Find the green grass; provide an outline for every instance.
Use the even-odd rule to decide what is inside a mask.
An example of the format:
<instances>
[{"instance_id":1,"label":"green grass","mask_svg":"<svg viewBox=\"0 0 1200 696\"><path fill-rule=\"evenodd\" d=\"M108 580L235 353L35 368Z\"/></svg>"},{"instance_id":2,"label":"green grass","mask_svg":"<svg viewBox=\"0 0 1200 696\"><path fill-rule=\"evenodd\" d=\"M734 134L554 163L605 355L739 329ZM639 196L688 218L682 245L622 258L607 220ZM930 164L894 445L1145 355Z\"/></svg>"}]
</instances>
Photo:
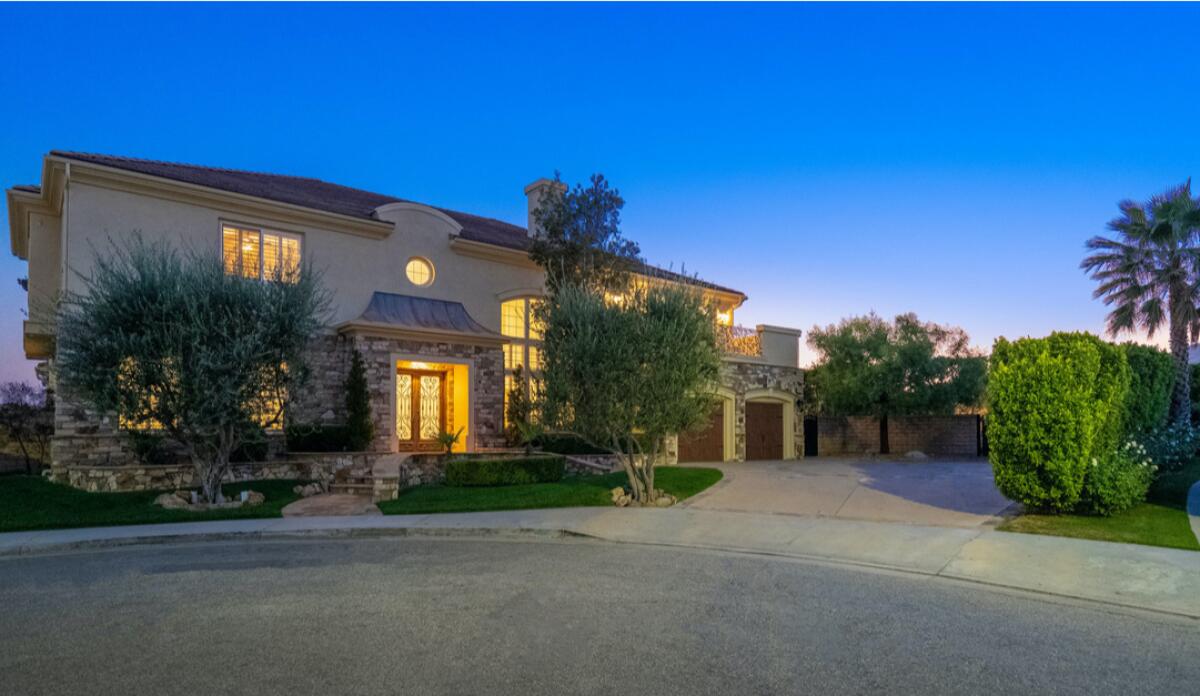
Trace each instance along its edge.
<instances>
[{"instance_id":1,"label":"green grass","mask_svg":"<svg viewBox=\"0 0 1200 696\"><path fill-rule=\"evenodd\" d=\"M51 483L39 477L15 475L0 477L0 532L77 527L131 525L157 523L280 517L282 508L300 497L291 491L297 480L266 480L224 485L223 490L230 496L247 489L261 492L267 498L263 504L252 507L196 512L163 509L152 502L162 492L89 493L61 484Z\"/></svg>"},{"instance_id":2,"label":"green grass","mask_svg":"<svg viewBox=\"0 0 1200 696\"><path fill-rule=\"evenodd\" d=\"M1124 513L1108 517L1065 514L1061 515L1025 514L1001 524L999 529L1004 531L1061 536L1106 541L1120 542L1200 551L1200 545L1191 530L1186 509L1187 492L1195 481L1200 480L1200 460L1179 471L1159 476L1151 488L1146 502Z\"/></svg>"},{"instance_id":3,"label":"green grass","mask_svg":"<svg viewBox=\"0 0 1200 696\"><path fill-rule=\"evenodd\" d=\"M473 487L423 486L404 491L396 500L379 503L378 507L386 514L415 514L593 506L611 506L611 489L625 484L627 480L623 471L605 475L568 477L559 482L493 487ZM656 486L682 500L703 491L721 479L721 471L709 468L664 467L656 470Z\"/></svg>"}]
</instances>

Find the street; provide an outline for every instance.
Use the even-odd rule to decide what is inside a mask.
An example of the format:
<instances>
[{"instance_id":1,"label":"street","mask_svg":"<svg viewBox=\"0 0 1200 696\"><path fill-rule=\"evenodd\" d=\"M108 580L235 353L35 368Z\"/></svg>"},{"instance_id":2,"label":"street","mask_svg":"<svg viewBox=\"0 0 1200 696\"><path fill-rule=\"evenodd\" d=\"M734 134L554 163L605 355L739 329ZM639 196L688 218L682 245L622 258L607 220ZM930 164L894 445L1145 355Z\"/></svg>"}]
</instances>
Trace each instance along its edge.
<instances>
[{"instance_id":1,"label":"street","mask_svg":"<svg viewBox=\"0 0 1200 696\"><path fill-rule=\"evenodd\" d=\"M1191 692L1200 680L1200 626L1196 622L919 576L745 555L586 541L383 539L222 542L146 546L0 560L0 694L262 694L509 693L520 694L965 693L1114 694Z\"/></svg>"}]
</instances>

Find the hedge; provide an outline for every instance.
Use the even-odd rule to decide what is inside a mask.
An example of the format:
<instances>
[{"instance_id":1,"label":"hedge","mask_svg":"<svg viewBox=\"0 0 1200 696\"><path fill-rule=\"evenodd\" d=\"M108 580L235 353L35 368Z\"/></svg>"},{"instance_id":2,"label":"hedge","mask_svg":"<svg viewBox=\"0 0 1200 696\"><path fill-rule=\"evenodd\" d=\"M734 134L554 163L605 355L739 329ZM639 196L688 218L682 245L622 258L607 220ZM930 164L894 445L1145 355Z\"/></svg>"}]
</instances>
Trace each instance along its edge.
<instances>
[{"instance_id":1,"label":"hedge","mask_svg":"<svg viewBox=\"0 0 1200 696\"><path fill-rule=\"evenodd\" d=\"M286 427L285 433L288 450L294 452L333 452L350 451L351 434L345 425L298 424Z\"/></svg>"},{"instance_id":2,"label":"hedge","mask_svg":"<svg viewBox=\"0 0 1200 696\"><path fill-rule=\"evenodd\" d=\"M594 455L611 454L610 451L595 447L576 435L568 433L555 433L540 435L533 444L545 452L564 455Z\"/></svg>"},{"instance_id":3,"label":"hedge","mask_svg":"<svg viewBox=\"0 0 1200 696\"><path fill-rule=\"evenodd\" d=\"M555 482L561 480L564 474L564 458L557 456L537 456L487 459L465 458L453 459L446 463L446 485L458 487L477 486L501 486L536 483Z\"/></svg>"},{"instance_id":4,"label":"hedge","mask_svg":"<svg viewBox=\"0 0 1200 696\"><path fill-rule=\"evenodd\" d=\"M1085 481L1091 465L1109 461L1123 437L1123 424L1131 377L1124 349L1083 333L1056 333L1041 339L997 340L989 364L988 400L990 412L988 424L989 452L997 486L1005 496L1036 509L1060 511L1074 510L1084 493Z\"/></svg>"},{"instance_id":5,"label":"hedge","mask_svg":"<svg viewBox=\"0 0 1200 696\"><path fill-rule=\"evenodd\" d=\"M1131 371L1131 381L1125 408L1125 431L1134 436L1148 434L1163 427L1167 420L1175 375L1174 362L1170 354L1156 347L1127 343L1122 346Z\"/></svg>"}]
</instances>

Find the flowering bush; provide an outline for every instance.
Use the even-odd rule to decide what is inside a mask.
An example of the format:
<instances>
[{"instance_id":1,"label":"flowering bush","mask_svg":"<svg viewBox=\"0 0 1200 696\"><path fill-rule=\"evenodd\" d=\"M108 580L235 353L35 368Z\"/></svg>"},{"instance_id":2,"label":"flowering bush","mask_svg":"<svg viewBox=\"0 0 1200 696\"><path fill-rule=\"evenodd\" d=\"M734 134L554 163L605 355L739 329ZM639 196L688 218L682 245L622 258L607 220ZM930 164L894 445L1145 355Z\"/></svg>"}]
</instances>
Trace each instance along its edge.
<instances>
[{"instance_id":1,"label":"flowering bush","mask_svg":"<svg viewBox=\"0 0 1200 696\"><path fill-rule=\"evenodd\" d=\"M1200 448L1200 429L1195 429L1188 425L1172 425L1152 431L1140 438L1150 460L1162 471L1177 471L1193 459Z\"/></svg>"},{"instance_id":2,"label":"flowering bush","mask_svg":"<svg viewBox=\"0 0 1200 696\"><path fill-rule=\"evenodd\" d=\"M1110 454L1092 458L1085 475L1079 506L1080 511L1107 516L1122 512L1144 501L1156 469L1145 447L1134 441L1130 440Z\"/></svg>"}]
</instances>

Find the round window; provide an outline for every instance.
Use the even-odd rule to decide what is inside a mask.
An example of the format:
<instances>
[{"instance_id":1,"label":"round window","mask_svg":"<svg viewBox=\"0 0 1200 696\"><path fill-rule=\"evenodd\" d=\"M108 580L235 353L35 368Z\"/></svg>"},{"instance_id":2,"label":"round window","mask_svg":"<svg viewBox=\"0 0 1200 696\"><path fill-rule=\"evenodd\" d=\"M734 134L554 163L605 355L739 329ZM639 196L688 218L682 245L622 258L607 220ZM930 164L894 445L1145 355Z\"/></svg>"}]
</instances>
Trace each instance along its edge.
<instances>
[{"instance_id":1,"label":"round window","mask_svg":"<svg viewBox=\"0 0 1200 696\"><path fill-rule=\"evenodd\" d=\"M409 281L418 286L428 286L433 282L434 276L434 270L432 265L428 260L418 257L413 257L407 262L405 272Z\"/></svg>"}]
</instances>

